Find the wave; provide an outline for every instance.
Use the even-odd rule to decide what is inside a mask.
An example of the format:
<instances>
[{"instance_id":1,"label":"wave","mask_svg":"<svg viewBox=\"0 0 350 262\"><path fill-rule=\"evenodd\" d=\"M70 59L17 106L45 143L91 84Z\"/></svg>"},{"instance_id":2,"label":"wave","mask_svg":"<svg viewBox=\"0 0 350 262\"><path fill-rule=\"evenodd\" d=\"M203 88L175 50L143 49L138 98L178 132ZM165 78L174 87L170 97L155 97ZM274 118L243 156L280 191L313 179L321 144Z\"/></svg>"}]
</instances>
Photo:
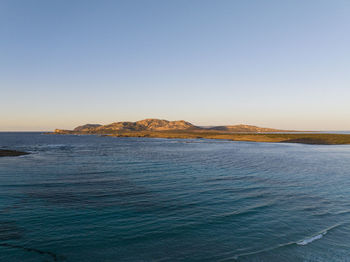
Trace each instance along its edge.
<instances>
[{"instance_id":1,"label":"wave","mask_svg":"<svg viewBox=\"0 0 350 262\"><path fill-rule=\"evenodd\" d=\"M350 212L349 208L348 210L344 210L333 213L336 215L340 215L349 214Z\"/></svg>"},{"instance_id":2,"label":"wave","mask_svg":"<svg viewBox=\"0 0 350 262\"><path fill-rule=\"evenodd\" d=\"M333 229L343 224L339 223L330 227L319 232L315 235L312 236L296 242L297 245L306 245L315 241L316 240L320 239L325 235L327 234L329 230Z\"/></svg>"},{"instance_id":3,"label":"wave","mask_svg":"<svg viewBox=\"0 0 350 262\"><path fill-rule=\"evenodd\" d=\"M310 237L296 243L298 245L306 245L314 241L322 238L323 236L323 235L327 234L327 230L326 232L324 232L315 236Z\"/></svg>"},{"instance_id":4,"label":"wave","mask_svg":"<svg viewBox=\"0 0 350 262\"><path fill-rule=\"evenodd\" d=\"M331 230L340 226L344 225L346 223L338 223L323 230L319 232L315 235L311 237L309 237L299 241L293 241L280 244L276 245L277 246L268 247L264 249L259 250L245 253L237 254L230 258L230 260L237 260L241 257L245 257L271 251L274 250L284 247L294 245L306 245L316 240L320 239ZM223 260L221 261L227 261L225 260L227 259Z\"/></svg>"}]
</instances>

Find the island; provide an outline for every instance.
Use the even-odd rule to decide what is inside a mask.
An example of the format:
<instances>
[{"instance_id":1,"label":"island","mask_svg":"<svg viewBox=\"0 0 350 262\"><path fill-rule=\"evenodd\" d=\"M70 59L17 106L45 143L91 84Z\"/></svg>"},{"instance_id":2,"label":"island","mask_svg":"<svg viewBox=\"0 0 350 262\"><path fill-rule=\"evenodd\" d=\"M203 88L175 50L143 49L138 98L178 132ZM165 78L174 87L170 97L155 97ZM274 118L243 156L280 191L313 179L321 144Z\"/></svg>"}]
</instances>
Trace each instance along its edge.
<instances>
[{"instance_id":1,"label":"island","mask_svg":"<svg viewBox=\"0 0 350 262\"><path fill-rule=\"evenodd\" d=\"M172 121L156 119L146 119L141 121L131 122L116 122L108 125L90 124L79 126L72 130L56 129L52 134L70 134L74 135L91 134L120 137L139 137L189 139L223 139L235 141L266 142L295 143L327 145L350 144L350 134L332 134L302 131L285 130L259 127L250 125L238 125L220 126L204 127L196 126L184 120L176 121Z\"/></svg>"},{"instance_id":2,"label":"island","mask_svg":"<svg viewBox=\"0 0 350 262\"><path fill-rule=\"evenodd\" d=\"M26 155L30 154L28 152L24 152L15 150L8 150L0 149L0 157L13 156L19 156Z\"/></svg>"}]
</instances>

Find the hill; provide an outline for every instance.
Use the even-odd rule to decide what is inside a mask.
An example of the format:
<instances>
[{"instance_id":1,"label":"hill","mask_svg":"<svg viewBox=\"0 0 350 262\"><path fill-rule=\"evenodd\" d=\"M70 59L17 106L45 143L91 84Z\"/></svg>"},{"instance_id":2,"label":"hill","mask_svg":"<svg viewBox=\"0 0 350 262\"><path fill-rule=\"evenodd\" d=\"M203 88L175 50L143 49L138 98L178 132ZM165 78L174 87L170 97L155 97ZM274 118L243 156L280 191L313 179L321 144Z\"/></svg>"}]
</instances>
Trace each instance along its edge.
<instances>
[{"instance_id":1,"label":"hill","mask_svg":"<svg viewBox=\"0 0 350 262\"><path fill-rule=\"evenodd\" d=\"M146 119L134 122L117 122L106 125L90 124L79 126L73 130L66 130L56 129L53 134L95 134L122 137L142 137L165 138L188 138L193 139L197 138L216 139L223 139L237 141L264 142L275 142L292 143L333 145L338 144L350 144L350 135L310 133L305 132L293 133L293 131L258 127L250 125L236 125L209 127L199 127L183 120L177 121L172 121L156 119Z\"/></svg>"},{"instance_id":2,"label":"hill","mask_svg":"<svg viewBox=\"0 0 350 262\"><path fill-rule=\"evenodd\" d=\"M123 131L182 131L186 130L201 131L216 131L234 133L242 133L240 132L249 133L261 133L284 132L291 132L288 130L281 130L277 129L265 128L249 125L230 125L226 126L202 127L196 126L190 123L183 120L176 121L172 121L157 119L145 119L140 121L132 122L127 121L121 122L116 122L109 124L105 125L93 124L88 124L76 127L72 130L66 130L56 129L54 133L64 133L99 134L114 134Z\"/></svg>"},{"instance_id":3,"label":"hill","mask_svg":"<svg viewBox=\"0 0 350 262\"><path fill-rule=\"evenodd\" d=\"M238 125L218 126L208 128L211 130L214 130L230 132L236 132L255 133L261 133L280 132L292 132L289 130L283 130L268 128L264 128L256 126L250 125L244 125L240 124L242 125Z\"/></svg>"},{"instance_id":4,"label":"hill","mask_svg":"<svg viewBox=\"0 0 350 262\"><path fill-rule=\"evenodd\" d=\"M123 122L117 122L106 125L90 124L79 126L72 130L66 130L56 129L55 132L60 134L65 133L71 133L94 134L92 133L101 134L113 134L120 131L154 131L189 130L197 130L201 128L196 126L192 124L183 120L176 121L172 121L156 119L145 119L140 121L132 122L127 121Z\"/></svg>"}]
</instances>

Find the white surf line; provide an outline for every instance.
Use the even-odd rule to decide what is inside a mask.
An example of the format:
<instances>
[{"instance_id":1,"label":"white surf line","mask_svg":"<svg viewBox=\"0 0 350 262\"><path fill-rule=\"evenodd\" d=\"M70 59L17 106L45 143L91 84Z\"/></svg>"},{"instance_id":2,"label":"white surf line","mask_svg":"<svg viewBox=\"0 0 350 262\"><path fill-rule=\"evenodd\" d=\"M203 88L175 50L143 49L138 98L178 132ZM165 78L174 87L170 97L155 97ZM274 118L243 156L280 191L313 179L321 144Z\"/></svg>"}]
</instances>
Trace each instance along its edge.
<instances>
[{"instance_id":1,"label":"white surf line","mask_svg":"<svg viewBox=\"0 0 350 262\"><path fill-rule=\"evenodd\" d=\"M312 237L297 241L293 241L276 245L277 246L270 247L256 251L249 252L235 255L233 257L225 259L219 260L222 261L233 261L231 260L237 261L239 257L243 257L257 254L270 251L276 249L287 246L296 244L297 245L305 245L314 241L315 240L322 238L322 236L326 234L328 231L345 224L347 223L338 223L323 230L317 233L317 234ZM301 244L299 243L303 243L303 241L310 240L311 238L314 239L310 242L305 243L307 244ZM321 237L317 237L320 235L321 235Z\"/></svg>"},{"instance_id":2,"label":"white surf line","mask_svg":"<svg viewBox=\"0 0 350 262\"><path fill-rule=\"evenodd\" d=\"M279 244L275 246L271 247L270 247L256 251L249 252L236 255L235 255L231 258L225 259L219 261L227 261L238 260L239 257L243 257L257 254L270 251L282 247L290 245L296 244L296 242L286 242L288 243Z\"/></svg>"},{"instance_id":3,"label":"white surf line","mask_svg":"<svg viewBox=\"0 0 350 262\"><path fill-rule=\"evenodd\" d=\"M296 244L299 245L306 245L313 242L314 241L320 239L325 235L329 232L328 231L333 229L339 226L345 224L343 223L340 223L336 224L319 232L312 236L306 238L302 240L297 241Z\"/></svg>"},{"instance_id":4,"label":"white surf line","mask_svg":"<svg viewBox=\"0 0 350 262\"><path fill-rule=\"evenodd\" d=\"M323 236L323 235L327 234L327 231L326 231L322 233L312 237L308 238L305 239L296 243L298 245L306 245L314 241L322 238Z\"/></svg>"}]
</instances>

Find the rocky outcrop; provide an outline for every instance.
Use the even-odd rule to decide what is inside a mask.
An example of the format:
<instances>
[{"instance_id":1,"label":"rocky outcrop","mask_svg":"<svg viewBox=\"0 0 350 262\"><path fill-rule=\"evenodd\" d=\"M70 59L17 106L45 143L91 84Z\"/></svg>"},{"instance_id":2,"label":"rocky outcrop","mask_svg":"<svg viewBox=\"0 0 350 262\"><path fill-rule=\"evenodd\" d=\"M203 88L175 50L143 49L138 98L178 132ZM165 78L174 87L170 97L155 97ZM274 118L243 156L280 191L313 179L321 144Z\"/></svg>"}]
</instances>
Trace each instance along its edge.
<instances>
[{"instance_id":1,"label":"rocky outcrop","mask_svg":"<svg viewBox=\"0 0 350 262\"><path fill-rule=\"evenodd\" d=\"M79 126L74 129L73 131L80 132L88 132L92 131L101 126L100 124L87 124L85 125Z\"/></svg>"},{"instance_id":2,"label":"rocky outcrop","mask_svg":"<svg viewBox=\"0 0 350 262\"><path fill-rule=\"evenodd\" d=\"M69 134L74 132L70 130L59 129L55 129L54 132L56 134Z\"/></svg>"},{"instance_id":3,"label":"rocky outcrop","mask_svg":"<svg viewBox=\"0 0 350 262\"><path fill-rule=\"evenodd\" d=\"M24 152L23 152L15 150L6 150L0 149L0 157L11 156L17 156L26 155L30 153Z\"/></svg>"},{"instance_id":4,"label":"rocky outcrop","mask_svg":"<svg viewBox=\"0 0 350 262\"><path fill-rule=\"evenodd\" d=\"M182 120L178 121L173 121L154 119L146 119L141 121L133 122L117 122L110 124L106 125L90 124L79 126L72 131L68 130L57 129L53 132L57 134L82 133L113 133L117 131L155 131L178 130L189 130L200 129L188 122Z\"/></svg>"},{"instance_id":5,"label":"rocky outcrop","mask_svg":"<svg viewBox=\"0 0 350 262\"><path fill-rule=\"evenodd\" d=\"M147 130L155 131L174 130L183 130L195 129L199 128L195 126L190 123L183 120L177 121L171 121L155 119L144 119L146 120L137 121L136 124L141 126L145 128Z\"/></svg>"},{"instance_id":6,"label":"rocky outcrop","mask_svg":"<svg viewBox=\"0 0 350 262\"><path fill-rule=\"evenodd\" d=\"M103 126L98 127L96 130L101 130L105 129L114 130L139 131L143 131L147 130L152 131L177 130L182 130L195 129L196 127L190 123L182 120L178 121L173 121L154 119L146 119L141 121L133 122L118 122Z\"/></svg>"}]
</instances>

